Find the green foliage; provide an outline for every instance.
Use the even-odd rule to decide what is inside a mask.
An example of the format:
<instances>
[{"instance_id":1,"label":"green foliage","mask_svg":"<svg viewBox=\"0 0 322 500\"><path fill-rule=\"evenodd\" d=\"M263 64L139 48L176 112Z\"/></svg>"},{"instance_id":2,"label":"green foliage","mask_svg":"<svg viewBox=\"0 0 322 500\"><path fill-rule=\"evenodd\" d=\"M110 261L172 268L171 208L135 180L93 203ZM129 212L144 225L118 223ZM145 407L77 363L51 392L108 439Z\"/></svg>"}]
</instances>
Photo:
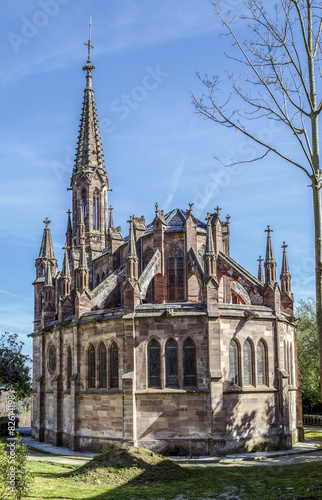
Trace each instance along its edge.
<instances>
[{"instance_id":1,"label":"green foliage","mask_svg":"<svg viewBox=\"0 0 322 500\"><path fill-rule=\"evenodd\" d=\"M27 466L27 458L28 450L26 445L21 443L21 437L19 434L16 440L9 443L8 447L1 450L0 461L0 498L8 500L20 500L29 492L32 479L31 473Z\"/></svg>"},{"instance_id":2,"label":"green foliage","mask_svg":"<svg viewBox=\"0 0 322 500\"><path fill-rule=\"evenodd\" d=\"M319 381L319 359L317 333L316 320L316 312L315 299L311 297L306 300L300 300L296 310L296 315L299 319L297 330L298 352L299 371L301 375L302 394L303 404L303 412L307 414L321 414L322 410L321 397Z\"/></svg>"},{"instance_id":3,"label":"green foliage","mask_svg":"<svg viewBox=\"0 0 322 500\"><path fill-rule=\"evenodd\" d=\"M31 395L31 386L30 369L27 363L31 361L29 356L22 354L22 351L24 343L17 340L18 336L19 335L6 332L4 333L0 333L0 388L6 390L14 390L18 398L23 398Z\"/></svg>"}]
</instances>

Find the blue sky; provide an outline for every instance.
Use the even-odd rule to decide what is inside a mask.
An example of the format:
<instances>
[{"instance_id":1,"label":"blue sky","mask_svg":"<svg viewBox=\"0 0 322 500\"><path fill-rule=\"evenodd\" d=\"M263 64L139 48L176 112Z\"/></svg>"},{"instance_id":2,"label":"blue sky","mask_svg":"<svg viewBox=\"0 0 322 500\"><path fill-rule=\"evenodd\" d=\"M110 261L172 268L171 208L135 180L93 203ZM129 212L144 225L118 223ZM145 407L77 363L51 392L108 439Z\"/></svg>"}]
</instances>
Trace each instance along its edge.
<instances>
[{"instance_id":1,"label":"blue sky","mask_svg":"<svg viewBox=\"0 0 322 500\"><path fill-rule=\"evenodd\" d=\"M67 189L73 166L85 81L82 69L86 61L89 19L92 15L92 62L97 66L93 73L93 82L107 170L113 191L108 197L114 208L114 221L126 236L128 229L126 222L130 214L145 215L148 223L153 219L155 202L166 212L176 207L184 209L194 202L194 214L201 220L219 204L223 215L231 215L231 256L256 276L258 254L265 255L266 227L269 223L274 230L272 236L279 275L282 256L281 243L287 242L293 290L296 300L314 294L314 255L312 194L304 173L272 156L259 163L227 169L213 158L217 154L224 162L233 157L245 160L254 157L254 146L236 133L201 119L193 111L189 91L198 96L204 91L194 73L220 74L225 84L225 69L230 63L224 56L227 40L219 36L222 31L208 0L17 0L1 4L1 58L0 83L1 101L0 144L1 167L0 228L1 255L0 266L0 331L17 332L26 342L26 351L31 352L31 341L25 336L33 330L33 281L35 274L34 262L39 252L45 218L49 217L56 256L61 268L66 225L66 212L71 206L71 194ZM261 133L289 149L292 145L279 129L261 124ZM241 0L226 0L225 5L240 13L243 9Z\"/></svg>"}]
</instances>

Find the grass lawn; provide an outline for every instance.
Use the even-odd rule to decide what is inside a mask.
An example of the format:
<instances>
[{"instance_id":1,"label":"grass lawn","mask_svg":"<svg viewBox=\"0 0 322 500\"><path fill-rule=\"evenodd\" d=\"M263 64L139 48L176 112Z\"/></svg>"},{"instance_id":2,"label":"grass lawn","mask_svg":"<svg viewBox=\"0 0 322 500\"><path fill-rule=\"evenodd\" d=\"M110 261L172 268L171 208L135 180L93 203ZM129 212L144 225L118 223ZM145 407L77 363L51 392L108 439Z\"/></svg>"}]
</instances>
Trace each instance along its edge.
<instances>
[{"instance_id":1,"label":"grass lawn","mask_svg":"<svg viewBox=\"0 0 322 500\"><path fill-rule=\"evenodd\" d=\"M137 484L132 480L119 486L112 485L107 482L96 484L82 481L79 476L73 478L68 475L78 467L38 461L29 463L35 480L28 498L35 500L56 499L87 499L135 500L152 499L173 499L180 495L182 500L207 499L219 499L244 500L259 499L264 500L288 499L292 500L308 498L313 499L322 499L322 463L317 462L295 465L266 467L262 466L219 467L200 469L189 469L190 477L180 480L164 480L157 484Z\"/></svg>"}]
</instances>

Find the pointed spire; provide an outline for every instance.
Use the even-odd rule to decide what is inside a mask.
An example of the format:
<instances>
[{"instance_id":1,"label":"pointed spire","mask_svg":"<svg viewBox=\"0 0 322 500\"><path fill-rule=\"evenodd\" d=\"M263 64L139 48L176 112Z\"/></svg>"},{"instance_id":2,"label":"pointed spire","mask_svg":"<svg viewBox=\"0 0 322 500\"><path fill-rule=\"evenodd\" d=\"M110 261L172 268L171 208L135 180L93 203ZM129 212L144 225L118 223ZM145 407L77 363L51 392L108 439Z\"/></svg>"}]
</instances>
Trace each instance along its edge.
<instances>
[{"instance_id":1,"label":"pointed spire","mask_svg":"<svg viewBox=\"0 0 322 500\"><path fill-rule=\"evenodd\" d=\"M135 242L134 227L134 216L130 216L130 220L128 221L126 221L130 223L129 233L128 248L127 257L133 257L137 258L136 246Z\"/></svg>"},{"instance_id":2,"label":"pointed spire","mask_svg":"<svg viewBox=\"0 0 322 500\"><path fill-rule=\"evenodd\" d=\"M69 264L67 248L67 244L62 248L65 250L63 263L61 279L61 294L62 298L65 298L70 295L71 289L71 283L70 268Z\"/></svg>"},{"instance_id":3,"label":"pointed spire","mask_svg":"<svg viewBox=\"0 0 322 500\"><path fill-rule=\"evenodd\" d=\"M83 69L86 73L86 87L84 93L84 97L81 120L78 139L78 144L75 165L76 169L83 167L95 167L104 168L103 152L100 135L96 107L94 97L94 92L92 86L92 71L96 67L91 64L90 55L90 49L95 47L91 44L91 23L90 25L90 36L88 42L84 44L88 46L88 59Z\"/></svg>"},{"instance_id":4,"label":"pointed spire","mask_svg":"<svg viewBox=\"0 0 322 500\"><path fill-rule=\"evenodd\" d=\"M282 268L280 277L281 283L281 290L282 294L288 293L289 295L291 292L291 275L289 269L288 260L286 250L287 246L284 241L281 247L283 249Z\"/></svg>"},{"instance_id":5,"label":"pointed spire","mask_svg":"<svg viewBox=\"0 0 322 500\"><path fill-rule=\"evenodd\" d=\"M44 231L40 250L39 254L39 258L46 259L55 259L55 257L53 247L49 225L52 222L47 218L43 221L46 225Z\"/></svg>"},{"instance_id":6,"label":"pointed spire","mask_svg":"<svg viewBox=\"0 0 322 500\"><path fill-rule=\"evenodd\" d=\"M258 280L262 283L264 283L264 278L262 264L263 260L261 256L259 256L259 259L257 261L259 262L258 267Z\"/></svg>"},{"instance_id":7,"label":"pointed spire","mask_svg":"<svg viewBox=\"0 0 322 500\"><path fill-rule=\"evenodd\" d=\"M80 251L79 268L80 269L88 269L86 254L85 245L85 240L83 236L81 239Z\"/></svg>"},{"instance_id":8,"label":"pointed spire","mask_svg":"<svg viewBox=\"0 0 322 500\"><path fill-rule=\"evenodd\" d=\"M81 237L80 257L79 262L79 266L77 270L78 283L77 284L78 290L82 293L83 291L88 289L88 268L85 247L85 238Z\"/></svg>"},{"instance_id":9,"label":"pointed spire","mask_svg":"<svg viewBox=\"0 0 322 500\"><path fill-rule=\"evenodd\" d=\"M212 229L212 217L209 212L206 218L207 222L207 229L206 244L204 256L204 261L205 279L208 280L215 274L214 264L215 262L215 255L213 238Z\"/></svg>"},{"instance_id":10,"label":"pointed spire","mask_svg":"<svg viewBox=\"0 0 322 500\"><path fill-rule=\"evenodd\" d=\"M274 232L273 231L268 224L266 231L267 235L266 257L265 260L264 264L265 272L265 284L275 284L276 282L276 269L277 265L275 259L273 249L271 237L271 232Z\"/></svg>"},{"instance_id":11,"label":"pointed spire","mask_svg":"<svg viewBox=\"0 0 322 500\"><path fill-rule=\"evenodd\" d=\"M126 274L128 279L132 281L137 280L138 276L138 260L137 256L135 239L134 230L134 216L131 216L129 221L130 225L129 232L128 246L128 250L126 260Z\"/></svg>"},{"instance_id":12,"label":"pointed spire","mask_svg":"<svg viewBox=\"0 0 322 500\"><path fill-rule=\"evenodd\" d=\"M211 218L212 220L211 215L209 212L206 218L207 222L207 235L206 240L205 255L208 254L215 255L213 237L212 233Z\"/></svg>"},{"instance_id":13,"label":"pointed spire","mask_svg":"<svg viewBox=\"0 0 322 500\"><path fill-rule=\"evenodd\" d=\"M67 212L68 216L67 226L66 235L66 244L69 249L71 247L72 239L72 231L71 216L70 218L71 213L70 208Z\"/></svg>"},{"instance_id":14,"label":"pointed spire","mask_svg":"<svg viewBox=\"0 0 322 500\"><path fill-rule=\"evenodd\" d=\"M112 205L110 205L109 210L110 213L109 216L108 228L114 229L114 226L113 213L112 214L113 209Z\"/></svg>"},{"instance_id":15,"label":"pointed spire","mask_svg":"<svg viewBox=\"0 0 322 500\"><path fill-rule=\"evenodd\" d=\"M70 278L70 269L68 255L67 249L67 245L66 245L62 248L65 250L64 255L63 265L62 270L62 277L66 278Z\"/></svg>"}]
</instances>

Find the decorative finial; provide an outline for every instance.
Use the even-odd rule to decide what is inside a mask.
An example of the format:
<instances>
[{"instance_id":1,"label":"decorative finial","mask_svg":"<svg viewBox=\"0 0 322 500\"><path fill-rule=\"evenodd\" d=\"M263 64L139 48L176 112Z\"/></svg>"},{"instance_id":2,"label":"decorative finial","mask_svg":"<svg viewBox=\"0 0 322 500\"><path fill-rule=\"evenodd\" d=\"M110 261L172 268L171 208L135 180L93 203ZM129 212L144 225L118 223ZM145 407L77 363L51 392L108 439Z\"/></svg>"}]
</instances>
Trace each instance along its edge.
<instances>
[{"instance_id":1,"label":"decorative finial","mask_svg":"<svg viewBox=\"0 0 322 500\"><path fill-rule=\"evenodd\" d=\"M109 210L111 213L114 208L112 206L111 204L108 210Z\"/></svg>"},{"instance_id":2,"label":"decorative finial","mask_svg":"<svg viewBox=\"0 0 322 500\"><path fill-rule=\"evenodd\" d=\"M259 255L259 259L256 260L259 262L260 266L261 264L262 263L264 259L260 256Z\"/></svg>"},{"instance_id":3,"label":"decorative finial","mask_svg":"<svg viewBox=\"0 0 322 500\"><path fill-rule=\"evenodd\" d=\"M269 226L268 224L267 229L263 230L268 233L268 237L270 237L270 233L274 231L270 228L270 224Z\"/></svg>"},{"instance_id":4,"label":"decorative finial","mask_svg":"<svg viewBox=\"0 0 322 500\"><path fill-rule=\"evenodd\" d=\"M88 48L88 61L90 61L90 55L91 47L93 50L94 46L92 45L91 44L91 32L92 22L92 18L90 17L89 34L89 38L88 42L84 42L84 46L85 44Z\"/></svg>"},{"instance_id":5,"label":"decorative finial","mask_svg":"<svg viewBox=\"0 0 322 500\"><path fill-rule=\"evenodd\" d=\"M220 210L222 210L222 208L221 208L217 205L216 209L215 209L217 213L218 219L220 216Z\"/></svg>"},{"instance_id":6,"label":"decorative finial","mask_svg":"<svg viewBox=\"0 0 322 500\"><path fill-rule=\"evenodd\" d=\"M192 206L193 208L194 203L189 203L189 210L192 211Z\"/></svg>"},{"instance_id":7,"label":"decorative finial","mask_svg":"<svg viewBox=\"0 0 322 500\"><path fill-rule=\"evenodd\" d=\"M228 224L230 223L230 219L232 217L228 214L227 213L226 218Z\"/></svg>"},{"instance_id":8,"label":"decorative finial","mask_svg":"<svg viewBox=\"0 0 322 500\"><path fill-rule=\"evenodd\" d=\"M46 228L48 228L48 226L51 222L48 218L47 216L46 219L42 222L46 224Z\"/></svg>"},{"instance_id":9,"label":"decorative finial","mask_svg":"<svg viewBox=\"0 0 322 500\"><path fill-rule=\"evenodd\" d=\"M159 210L159 206L157 202L155 205L156 212L157 214Z\"/></svg>"},{"instance_id":10,"label":"decorative finial","mask_svg":"<svg viewBox=\"0 0 322 500\"><path fill-rule=\"evenodd\" d=\"M70 215L72 213L70 209L67 210L69 211L65 212Z\"/></svg>"},{"instance_id":11,"label":"decorative finial","mask_svg":"<svg viewBox=\"0 0 322 500\"><path fill-rule=\"evenodd\" d=\"M208 216L204 219L208 221L209 224L212 218L212 216L210 212L208 212L207 215Z\"/></svg>"},{"instance_id":12,"label":"decorative finial","mask_svg":"<svg viewBox=\"0 0 322 500\"><path fill-rule=\"evenodd\" d=\"M289 246L285 244L285 241L284 241L282 246L280 247L283 248L284 253L285 252L287 247Z\"/></svg>"}]
</instances>

